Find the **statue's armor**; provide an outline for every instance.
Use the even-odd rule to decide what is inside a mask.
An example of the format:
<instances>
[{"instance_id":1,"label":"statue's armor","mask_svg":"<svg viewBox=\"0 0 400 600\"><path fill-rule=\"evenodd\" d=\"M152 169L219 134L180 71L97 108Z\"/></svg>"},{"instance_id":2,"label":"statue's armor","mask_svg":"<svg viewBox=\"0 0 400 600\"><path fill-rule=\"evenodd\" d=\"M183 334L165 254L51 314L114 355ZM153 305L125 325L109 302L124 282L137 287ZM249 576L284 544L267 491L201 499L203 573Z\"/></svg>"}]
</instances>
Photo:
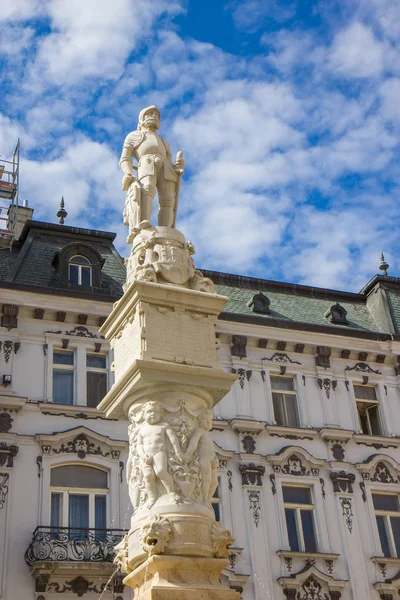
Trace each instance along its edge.
<instances>
[{"instance_id":1,"label":"statue's armor","mask_svg":"<svg viewBox=\"0 0 400 600\"><path fill-rule=\"evenodd\" d=\"M178 176L171 162L167 157L170 153L169 145L160 135L155 132L151 132L133 131L126 137L123 148L127 148L131 150L138 162L138 180L140 181L143 177L148 176L157 175L161 166L161 160L163 164L164 178L169 181L177 181Z\"/></svg>"}]
</instances>

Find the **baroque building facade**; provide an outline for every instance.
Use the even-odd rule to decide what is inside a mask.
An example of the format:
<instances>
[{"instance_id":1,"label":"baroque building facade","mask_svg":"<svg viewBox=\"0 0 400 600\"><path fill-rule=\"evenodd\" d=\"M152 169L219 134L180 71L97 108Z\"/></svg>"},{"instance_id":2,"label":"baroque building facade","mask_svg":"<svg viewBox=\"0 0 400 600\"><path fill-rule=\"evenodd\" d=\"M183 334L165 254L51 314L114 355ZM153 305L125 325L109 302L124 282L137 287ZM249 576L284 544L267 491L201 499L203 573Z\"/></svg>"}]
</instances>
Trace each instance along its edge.
<instances>
[{"instance_id":1,"label":"baroque building facade","mask_svg":"<svg viewBox=\"0 0 400 600\"><path fill-rule=\"evenodd\" d=\"M400 584L400 385L400 280L378 274L357 294L204 271L228 302L219 318L216 334L222 368L237 375L237 382L214 410L213 435L219 463L219 485L213 501L214 512L235 538L229 565L221 575L226 586L239 590L243 599L333 600L398 599ZM68 599L77 597L113 599L131 598L113 564L113 549L127 529L132 510L125 479L128 455L127 422L106 417L95 408L113 383L113 357L108 343L97 331L122 294L125 272L124 262L113 246L114 234L33 221L27 209L27 221L13 247L0 249L1 328L0 334L0 598Z\"/></svg>"}]
</instances>

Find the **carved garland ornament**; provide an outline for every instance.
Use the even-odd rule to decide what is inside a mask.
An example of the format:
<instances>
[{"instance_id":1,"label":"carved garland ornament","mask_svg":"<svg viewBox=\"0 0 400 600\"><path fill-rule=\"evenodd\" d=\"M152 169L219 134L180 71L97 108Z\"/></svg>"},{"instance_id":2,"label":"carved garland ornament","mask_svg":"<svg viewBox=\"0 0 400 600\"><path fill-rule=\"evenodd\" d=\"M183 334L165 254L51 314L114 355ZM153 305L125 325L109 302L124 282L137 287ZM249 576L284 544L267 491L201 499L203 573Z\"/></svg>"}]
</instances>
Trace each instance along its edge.
<instances>
[{"instance_id":1,"label":"carved garland ornament","mask_svg":"<svg viewBox=\"0 0 400 600\"><path fill-rule=\"evenodd\" d=\"M345 497L341 497L340 500L342 508L342 514L345 518L345 522L349 530L350 534L352 533L353 524L353 520L352 505L351 498Z\"/></svg>"},{"instance_id":2,"label":"carved garland ornament","mask_svg":"<svg viewBox=\"0 0 400 600\"><path fill-rule=\"evenodd\" d=\"M358 362L352 367L347 366L345 367L345 371L353 371L365 373L372 373L380 375L382 374L379 370L375 370L370 367L367 363L363 362Z\"/></svg>"},{"instance_id":3,"label":"carved garland ornament","mask_svg":"<svg viewBox=\"0 0 400 600\"><path fill-rule=\"evenodd\" d=\"M275 352L270 358L266 357L264 357L260 360L264 361L263 360L276 363L287 363L301 365L302 363L298 361L293 360L285 353L279 352Z\"/></svg>"},{"instance_id":4,"label":"carved garland ornament","mask_svg":"<svg viewBox=\"0 0 400 600\"><path fill-rule=\"evenodd\" d=\"M252 511L253 515L253 519L256 526L257 528L260 520L260 513L261 509L260 502L260 492L258 491L253 490L249 490L248 493L250 505L250 510Z\"/></svg>"},{"instance_id":5,"label":"carved garland ornament","mask_svg":"<svg viewBox=\"0 0 400 600\"><path fill-rule=\"evenodd\" d=\"M66 583L61 586L59 583L55 582L48 584L48 590L49 592L53 591L57 593L64 593L70 591L74 593L79 597L81 597L88 592L94 592L97 594L101 594L106 588L106 583L101 584L99 587L90 582L83 577L79 576L71 581L66 581Z\"/></svg>"},{"instance_id":6,"label":"carved garland ornament","mask_svg":"<svg viewBox=\"0 0 400 600\"><path fill-rule=\"evenodd\" d=\"M8 490L8 486L9 474L7 473L0 473L0 508L1 510L4 506L6 501Z\"/></svg>"},{"instance_id":7,"label":"carved garland ornament","mask_svg":"<svg viewBox=\"0 0 400 600\"><path fill-rule=\"evenodd\" d=\"M84 459L88 455L95 455L105 457L111 456L114 459L118 459L120 455L120 451L103 452L100 446L90 441L86 435L82 433L76 436L73 440L66 443L62 443L59 448L53 448L49 445L42 446L43 454L50 454L51 450L56 454L60 454L64 453L69 454L76 454L80 459Z\"/></svg>"}]
</instances>

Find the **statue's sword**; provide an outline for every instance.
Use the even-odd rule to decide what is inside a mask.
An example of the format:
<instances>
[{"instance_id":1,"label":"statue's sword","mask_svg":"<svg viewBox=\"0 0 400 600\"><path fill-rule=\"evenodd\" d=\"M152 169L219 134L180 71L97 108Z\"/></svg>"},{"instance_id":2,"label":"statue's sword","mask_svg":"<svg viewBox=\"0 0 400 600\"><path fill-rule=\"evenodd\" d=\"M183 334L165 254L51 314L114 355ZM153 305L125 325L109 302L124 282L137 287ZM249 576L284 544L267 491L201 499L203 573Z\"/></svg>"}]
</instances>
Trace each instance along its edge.
<instances>
[{"instance_id":1,"label":"statue's sword","mask_svg":"<svg viewBox=\"0 0 400 600\"><path fill-rule=\"evenodd\" d=\"M179 170L178 173L178 179L176 185L175 197L174 216L172 227L174 228L176 227L176 223L178 206L180 189L183 170ZM176 160L177 160L183 157L183 152L179 151L176 156Z\"/></svg>"}]
</instances>

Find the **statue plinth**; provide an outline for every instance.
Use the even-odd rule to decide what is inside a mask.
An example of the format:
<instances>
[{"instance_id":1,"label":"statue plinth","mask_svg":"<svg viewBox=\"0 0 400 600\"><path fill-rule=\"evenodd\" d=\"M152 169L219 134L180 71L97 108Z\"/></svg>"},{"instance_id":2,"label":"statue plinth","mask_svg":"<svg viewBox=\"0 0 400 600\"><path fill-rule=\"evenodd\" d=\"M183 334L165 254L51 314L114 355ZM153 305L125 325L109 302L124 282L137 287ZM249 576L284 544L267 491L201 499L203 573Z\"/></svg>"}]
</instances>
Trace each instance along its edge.
<instances>
[{"instance_id":1,"label":"statue plinth","mask_svg":"<svg viewBox=\"0 0 400 600\"><path fill-rule=\"evenodd\" d=\"M140 113L138 129L127 135L123 147L120 164L124 174L122 185L127 193L123 221L129 226L128 243L133 243L130 255L126 260L127 276L123 295L100 330L110 342L114 355L113 368L116 382L98 407L110 417L129 419L129 454L126 471L130 499L134 509L129 532L116 548L116 563L126 575L124 583L136 591L135 596L148 600L238 600L237 592L224 588L219 581L220 572L226 565L233 538L216 520L211 502L218 483L218 462L212 437L212 408L229 390L236 376L221 369L217 356L218 342L215 331L218 316L228 299L217 295L212 281L196 269L193 259L195 248L175 227L180 183L184 168L182 153L173 162L168 144L157 132L160 124L160 112L153 105ZM151 224L152 204L156 188L159 196L158 227ZM132 175L133 157L138 161L137 178Z\"/></svg>"},{"instance_id":2,"label":"statue plinth","mask_svg":"<svg viewBox=\"0 0 400 600\"><path fill-rule=\"evenodd\" d=\"M219 581L220 572L230 563L226 559L174 556L154 556L124 578L124 583L135 590L134 597L143 600L205 600L209 598L213 600L239 600L240 596L238 592L222 587Z\"/></svg>"}]
</instances>

